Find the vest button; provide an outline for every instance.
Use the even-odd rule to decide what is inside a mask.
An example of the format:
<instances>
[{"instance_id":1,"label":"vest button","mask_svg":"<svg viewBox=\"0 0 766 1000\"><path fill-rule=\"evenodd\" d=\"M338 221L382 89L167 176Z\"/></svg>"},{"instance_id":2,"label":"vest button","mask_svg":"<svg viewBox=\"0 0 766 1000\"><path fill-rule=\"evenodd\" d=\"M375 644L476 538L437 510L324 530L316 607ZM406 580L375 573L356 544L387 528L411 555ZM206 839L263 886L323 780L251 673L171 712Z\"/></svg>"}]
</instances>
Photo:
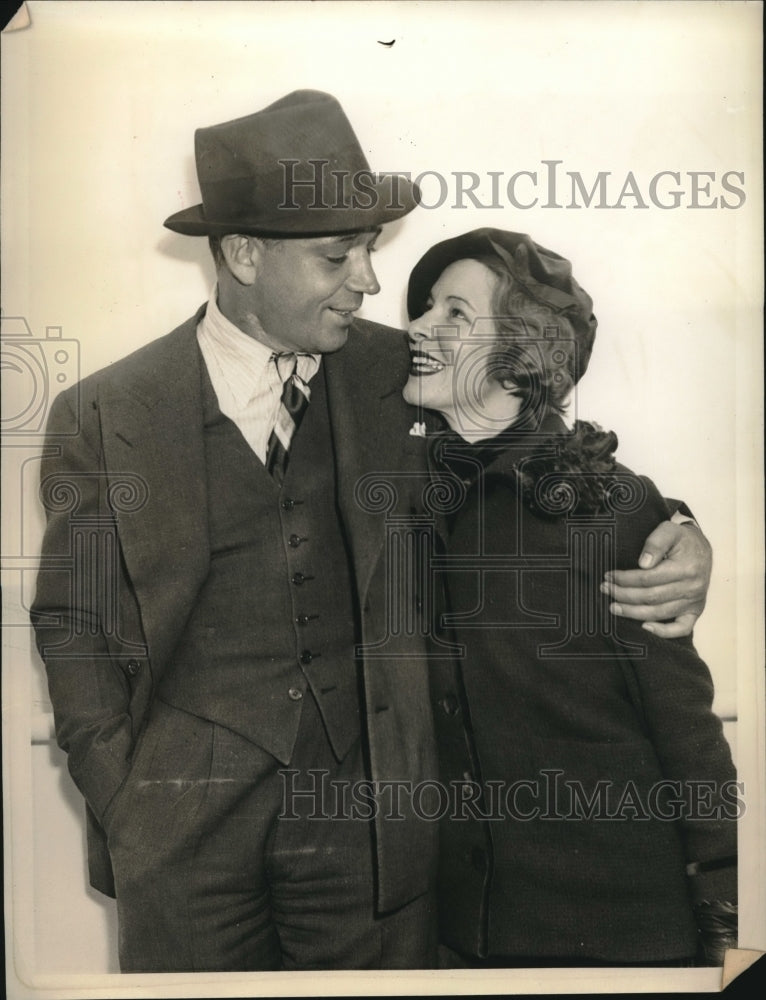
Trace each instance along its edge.
<instances>
[{"instance_id":1,"label":"vest button","mask_svg":"<svg viewBox=\"0 0 766 1000\"><path fill-rule=\"evenodd\" d=\"M302 699L303 695L300 689L292 687L288 691L288 697L294 701L298 701Z\"/></svg>"},{"instance_id":2,"label":"vest button","mask_svg":"<svg viewBox=\"0 0 766 1000\"><path fill-rule=\"evenodd\" d=\"M303 540L307 540L293 533L289 538L289 545L294 548L299 547Z\"/></svg>"},{"instance_id":3,"label":"vest button","mask_svg":"<svg viewBox=\"0 0 766 1000\"><path fill-rule=\"evenodd\" d=\"M318 655L313 653L309 650L303 650L300 654L299 660L302 664L307 665L311 663L314 658Z\"/></svg>"},{"instance_id":4,"label":"vest button","mask_svg":"<svg viewBox=\"0 0 766 1000\"><path fill-rule=\"evenodd\" d=\"M127 672L130 677L135 677L139 673L140 669L140 662L134 659L132 659L127 662L126 668Z\"/></svg>"}]
</instances>

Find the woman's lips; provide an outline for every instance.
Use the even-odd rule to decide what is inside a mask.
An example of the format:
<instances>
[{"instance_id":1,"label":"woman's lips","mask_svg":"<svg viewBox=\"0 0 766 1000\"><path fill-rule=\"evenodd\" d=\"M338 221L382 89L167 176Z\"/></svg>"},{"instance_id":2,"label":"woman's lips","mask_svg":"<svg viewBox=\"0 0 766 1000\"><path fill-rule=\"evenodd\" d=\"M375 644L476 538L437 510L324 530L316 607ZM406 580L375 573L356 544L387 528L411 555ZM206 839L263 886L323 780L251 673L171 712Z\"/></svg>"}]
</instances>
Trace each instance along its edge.
<instances>
[{"instance_id":1,"label":"woman's lips","mask_svg":"<svg viewBox=\"0 0 766 1000\"><path fill-rule=\"evenodd\" d=\"M411 353L410 375L421 377L435 374L440 372L444 369L445 365L433 356L421 351L413 350Z\"/></svg>"}]
</instances>

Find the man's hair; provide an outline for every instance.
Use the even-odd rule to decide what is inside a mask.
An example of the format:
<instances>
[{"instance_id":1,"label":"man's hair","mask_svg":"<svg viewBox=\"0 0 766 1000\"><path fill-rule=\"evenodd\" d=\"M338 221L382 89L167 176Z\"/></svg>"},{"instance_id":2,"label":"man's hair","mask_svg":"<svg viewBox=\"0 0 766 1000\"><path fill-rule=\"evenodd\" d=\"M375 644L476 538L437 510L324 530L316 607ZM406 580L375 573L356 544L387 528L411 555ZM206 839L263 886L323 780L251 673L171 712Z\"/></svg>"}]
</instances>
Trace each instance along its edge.
<instances>
[{"instance_id":1,"label":"man's hair","mask_svg":"<svg viewBox=\"0 0 766 1000\"><path fill-rule=\"evenodd\" d=\"M509 272L504 262L494 254L471 257L484 265L497 277L493 297L493 313L497 336L497 353L490 358L487 374L499 381L513 385L511 391L522 399L523 411L531 411L541 418L547 413L563 413L574 384L572 375L576 345L575 331L567 318L546 305L534 300Z\"/></svg>"},{"instance_id":2,"label":"man's hair","mask_svg":"<svg viewBox=\"0 0 766 1000\"><path fill-rule=\"evenodd\" d=\"M223 235L211 234L208 237L208 244L215 263L216 271L225 265L225 259L221 243ZM261 240L264 244L274 245L282 241L277 238L258 236L257 238Z\"/></svg>"}]
</instances>

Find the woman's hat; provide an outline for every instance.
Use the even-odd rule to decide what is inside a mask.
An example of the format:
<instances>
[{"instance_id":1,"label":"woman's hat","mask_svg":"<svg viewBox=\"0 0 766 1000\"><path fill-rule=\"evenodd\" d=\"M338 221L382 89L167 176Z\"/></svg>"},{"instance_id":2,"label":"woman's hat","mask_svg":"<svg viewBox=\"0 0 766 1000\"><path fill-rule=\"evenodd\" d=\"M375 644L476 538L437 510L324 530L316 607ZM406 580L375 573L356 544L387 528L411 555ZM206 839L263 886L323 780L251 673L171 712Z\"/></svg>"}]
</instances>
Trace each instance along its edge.
<instances>
[{"instance_id":1,"label":"woman's hat","mask_svg":"<svg viewBox=\"0 0 766 1000\"><path fill-rule=\"evenodd\" d=\"M514 279L532 299L545 305L568 319L574 329L577 340L572 376L576 383L586 371L594 342L597 321L592 311L592 300L574 279L570 261L532 241L528 235L488 228L482 228L441 242L430 248L415 266L410 276L407 299L407 308L410 319L423 315L433 285L449 264L462 259L493 254L501 259Z\"/></svg>"},{"instance_id":2,"label":"woman's hat","mask_svg":"<svg viewBox=\"0 0 766 1000\"><path fill-rule=\"evenodd\" d=\"M419 189L402 175L377 175L372 172L356 136L338 101L329 94L308 90L294 91L257 113L195 131L195 156L202 203L171 215L163 225L186 236L235 233L284 237L315 236L362 230L395 220L411 211L421 199Z\"/></svg>"}]
</instances>

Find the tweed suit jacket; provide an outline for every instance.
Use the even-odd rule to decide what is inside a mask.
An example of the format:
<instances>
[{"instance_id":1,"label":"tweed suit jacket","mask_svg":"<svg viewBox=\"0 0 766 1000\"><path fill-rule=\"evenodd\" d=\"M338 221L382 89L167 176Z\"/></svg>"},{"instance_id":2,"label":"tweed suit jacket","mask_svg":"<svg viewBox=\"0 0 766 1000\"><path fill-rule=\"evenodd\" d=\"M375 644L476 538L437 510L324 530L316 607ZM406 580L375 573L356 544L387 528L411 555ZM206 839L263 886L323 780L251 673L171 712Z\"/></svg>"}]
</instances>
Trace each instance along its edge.
<instances>
[{"instance_id":1,"label":"tweed suit jacket","mask_svg":"<svg viewBox=\"0 0 766 1000\"><path fill-rule=\"evenodd\" d=\"M130 771L131 754L154 694L207 574L209 561L200 366L196 329L202 311L175 330L60 395L52 405L41 477L47 519L37 591L32 611L38 646L46 666L59 746L68 753L68 767L88 806L90 878L96 888L113 895L113 884L103 828L109 809ZM386 525L391 514L416 512L426 475L422 440L408 434L416 414L400 397L409 359L402 333L358 319L343 350L323 358L342 523L349 542L357 593L359 652L363 663L367 746L373 779L420 781L436 774L423 640L418 634L388 634ZM433 876L435 832L431 823L387 821L380 811L376 815L377 882L376 899L379 911L392 910L426 891ZM89 530L99 536L104 558L81 559L73 570L76 533ZM276 711L259 744L267 749L281 722Z\"/></svg>"}]
</instances>

